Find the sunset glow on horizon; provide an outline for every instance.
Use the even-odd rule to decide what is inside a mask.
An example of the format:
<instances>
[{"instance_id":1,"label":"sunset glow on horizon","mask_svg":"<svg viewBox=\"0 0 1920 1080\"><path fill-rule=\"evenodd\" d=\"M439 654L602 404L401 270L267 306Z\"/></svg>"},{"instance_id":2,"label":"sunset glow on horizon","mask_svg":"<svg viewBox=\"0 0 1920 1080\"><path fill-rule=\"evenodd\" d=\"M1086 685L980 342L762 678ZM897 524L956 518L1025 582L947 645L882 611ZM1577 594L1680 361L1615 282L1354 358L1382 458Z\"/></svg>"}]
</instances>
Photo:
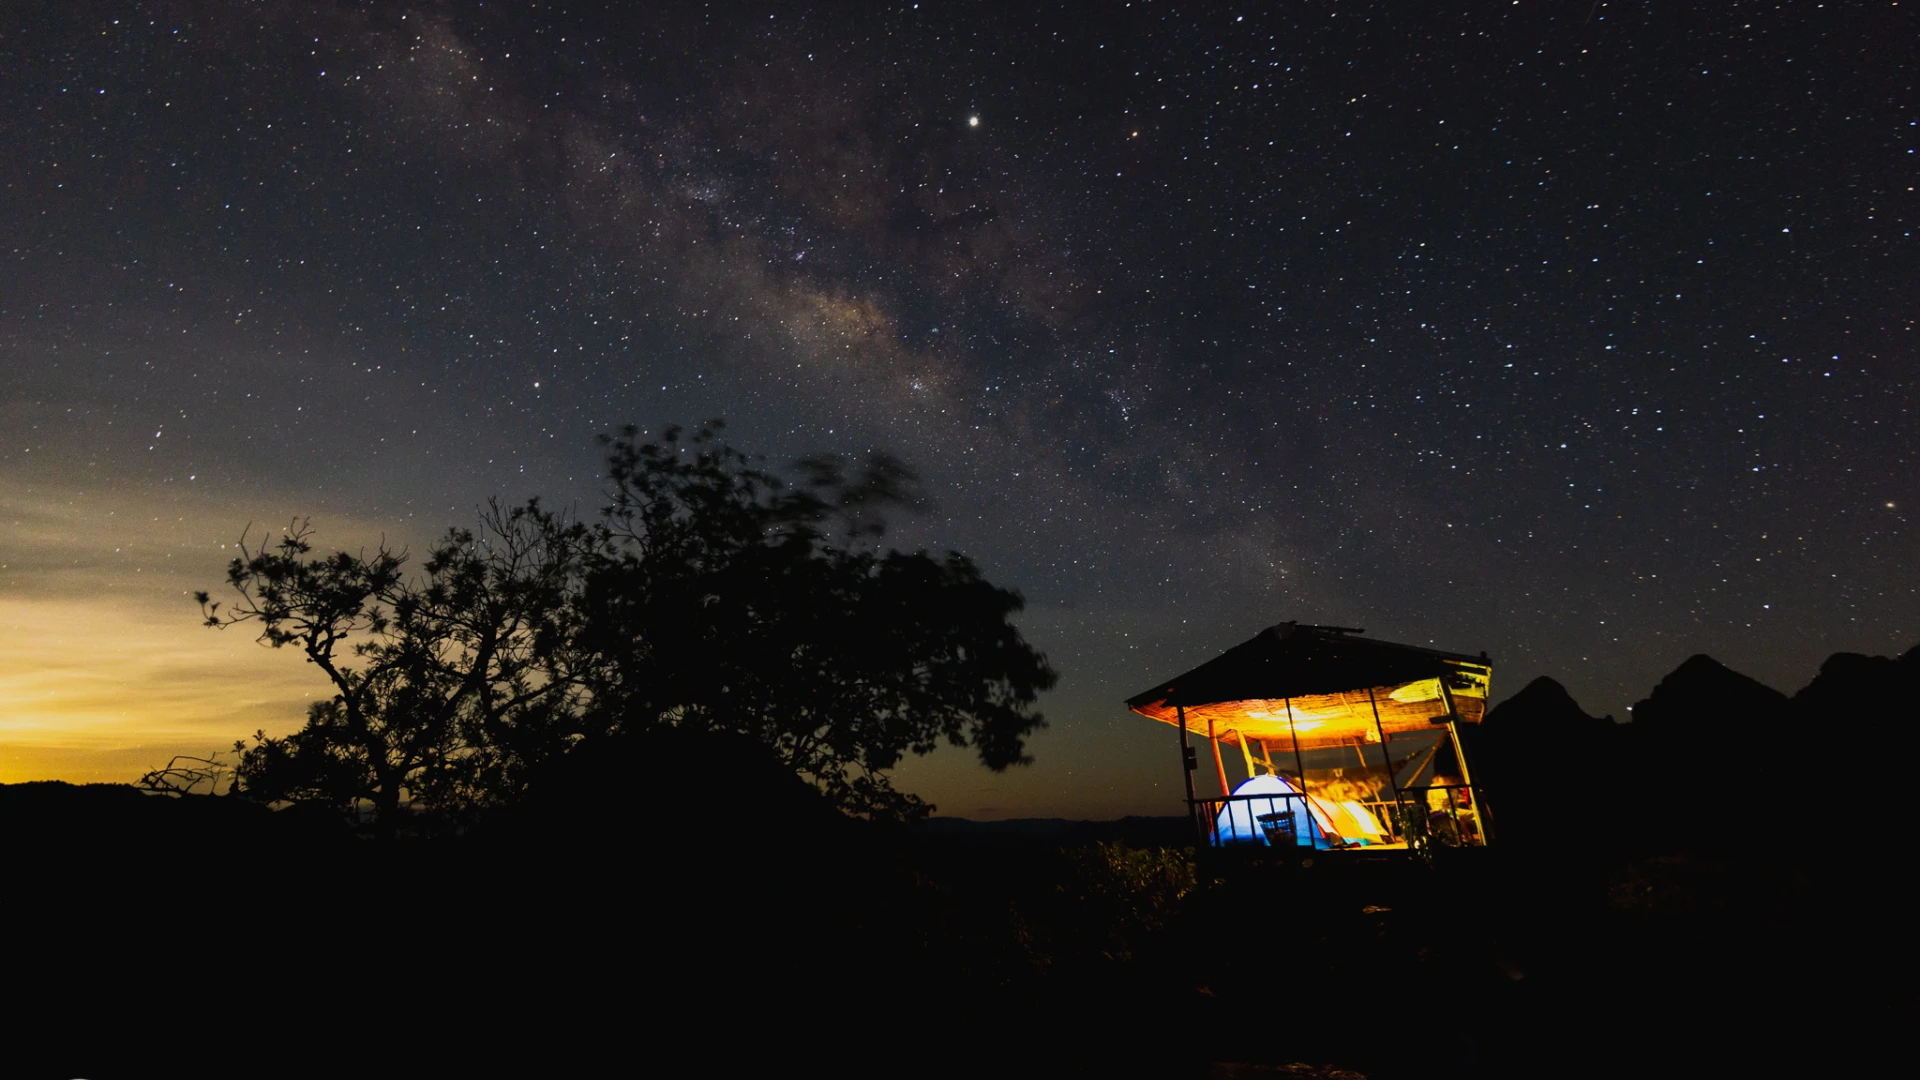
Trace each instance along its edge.
<instances>
[{"instance_id":1,"label":"sunset glow on horizon","mask_svg":"<svg viewBox=\"0 0 1920 1080\"><path fill-rule=\"evenodd\" d=\"M15 491L0 490L0 515L9 543L0 561L0 783L55 779L77 782L131 782L176 754L204 756L260 731L282 735L304 724L308 701L327 692L325 680L295 650L268 648L245 626L207 629L192 593L204 589L221 598L226 564L249 521L285 517L262 500L234 500L183 487L161 497L79 477L41 473ZM380 542L380 534L342 514L320 518L341 546ZM279 534L254 523L251 541Z\"/></svg>"}]
</instances>

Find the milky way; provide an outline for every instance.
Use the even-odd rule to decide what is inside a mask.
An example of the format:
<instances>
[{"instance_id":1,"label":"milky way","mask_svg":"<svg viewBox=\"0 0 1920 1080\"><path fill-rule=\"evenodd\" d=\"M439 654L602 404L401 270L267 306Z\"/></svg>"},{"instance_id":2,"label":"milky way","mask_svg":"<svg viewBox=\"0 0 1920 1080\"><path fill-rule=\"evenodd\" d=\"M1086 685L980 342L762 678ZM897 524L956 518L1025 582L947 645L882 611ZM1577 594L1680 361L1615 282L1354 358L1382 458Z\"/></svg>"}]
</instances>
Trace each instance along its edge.
<instances>
[{"instance_id":1,"label":"milky way","mask_svg":"<svg viewBox=\"0 0 1920 1080\"><path fill-rule=\"evenodd\" d=\"M1561 678L1591 711L1616 713L1699 650L1791 692L1835 649L1885 653L1920 641L1913 507L1917 126L1911 5L1548 3L1211 5L1133 4L605 7L69 4L11 16L0 44L0 456L0 777L124 775L152 757L298 724L308 677L294 657L198 638L184 590L212 585L239 529L311 514L324 542L424 541L494 493L593 505L598 431L725 416L732 440L778 461L816 450L898 452L921 470L935 509L895 522L894 544L962 549L1030 599L1023 626L1064 672L1032 768L993 778L956 753L909 766L905 781L957 815L1166 813L1179 777L1169 738L1118 700L1284 618L1365 627L1376 636L1493 654L1496 698L1542 672ZM127 655L118 682L96 660Z\"/></svg>"}]
</instances>

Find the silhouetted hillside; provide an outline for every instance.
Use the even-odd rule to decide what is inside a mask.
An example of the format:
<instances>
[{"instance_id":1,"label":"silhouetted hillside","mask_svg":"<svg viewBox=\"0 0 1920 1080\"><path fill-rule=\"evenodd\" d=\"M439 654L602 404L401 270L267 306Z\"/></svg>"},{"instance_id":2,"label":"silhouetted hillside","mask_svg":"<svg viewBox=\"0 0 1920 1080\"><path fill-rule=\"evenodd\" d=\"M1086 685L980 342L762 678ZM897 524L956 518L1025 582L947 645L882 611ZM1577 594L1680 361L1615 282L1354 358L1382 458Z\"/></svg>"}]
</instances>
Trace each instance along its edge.
<instances>
[{"instance_id":1,"label":"silhouetted hillside","mask_svg":"<svg viewBox=\"0 0 1920 1080\"><path fill-rule=\"evenodd\" d=\"M1787 696L1747 676L1731 670L1707 655L1696 653L1658 683L1650 695L1632 706L1632 722L1641 730L1663 738L1691 742L1723 736L1728 730L1774 730L1785 718Z\"/></svg>"},{"instance_id":2,"label":"silhouetted hillside","mask_svg":"<svg viewBox=\"0 0 1920 1080\"><path fill-rule=\"evenodd\" d=\"M203 796L174 797L150 794L124 783L75 785L57 780L0 785L0 814L10 848L81 859L94 852L159 850L174 847L243 850L273 845L338 841L350 838L350 831L336 814L306 810L276 813L261 805L238 798Z\"/></svg>"},{"instance_id":3,"label":"silhouetted hillside","mask_svg":"<svg viewBox=\"0 0 1920 1080\"><path fill-rule=\"evenodd\" d=\"M1604 825L1594 815L1578 813L1579 792L1592 792L1612 778L1619 751L1619 733L1611 718L1596 718L1584 712L1559 682L1542 675L1489 712L1470 748L1480 756L1480 771L1489 790L1499 841L1527 847L1566 842L1592 843Z\"/></svg>"},{"instance_id":4,"label":"silhouetted hillside","mask_svg":"<svg viewBox=\"0 0 1920 1080\"><path fill-rule=\"evenodd\" d=\"M1877 729L1891 729L1894 724L1920 717L1920 697L1915 697L1913 680L1920 676L1920 645L1897 659L1851 653L1835 653L1824 662L1815 678L1791 698L1792 714L1800 721L1844 722L1848 717Z\"/></svg>"},{"instance_id":5,"label":"silhouetted hillside","mask_svg":"<svg viewBox=\"0 0 1920 1080\"><path fill-rule=\"evenodd\" d=\"M528 831L545 843L598 833L625 841L770 846L805 835L844 832L850 820L756 739L690 727L662 727L584 741L531 777L525 801L502 825L502 831Z\"/></svg>"},{"instance_id":6,"label":"silhouetted hillside","mask_svg":"<svg viewBox=\"0 0 1920 1080\"><path fill-rule=\"evenodd\" d=\"M1155 817L1129 816L1117 820L1099 821L1053 818L1027 818L992 821L977 821L956 817L934 817L914 825L914 831L922 836L960 842L997 842L1017 838L1058 845L1115 842L1137 847L1186 846L1193 843L1193 824L1184 816Z\"/></svg>"}]
</instances>

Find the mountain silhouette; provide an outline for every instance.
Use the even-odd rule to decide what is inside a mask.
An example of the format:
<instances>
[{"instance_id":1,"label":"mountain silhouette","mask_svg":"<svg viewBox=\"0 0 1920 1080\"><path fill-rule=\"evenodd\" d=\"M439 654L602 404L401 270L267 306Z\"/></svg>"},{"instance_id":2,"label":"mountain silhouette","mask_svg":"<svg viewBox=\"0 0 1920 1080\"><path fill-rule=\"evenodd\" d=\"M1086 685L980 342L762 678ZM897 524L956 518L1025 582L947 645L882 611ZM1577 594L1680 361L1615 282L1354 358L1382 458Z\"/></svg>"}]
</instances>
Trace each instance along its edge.
<instances>
[{"instance_id":1,"label":"mountain silhouette","mask_svg":"<svg viewBox=\"0 0 1920 1080\"><path fill-rule=\"evenodd\" d=\"M1476 739L1480 767L1490 790L1491 808L1500 842L1528 848L1574 839L1589 840L1602 823L1590 815L1561 812L1573 809L1580 791L1591 791L1596 783L1615 772L1617 726L1609 719L1588 715L1557 680L1542 675L1489 712Z\"/></svg>"},{"instance_id":2,"label":"mountain silhouette","mask_svg":"<svg viewBox=\"0 0 1920 1080\"><path fill-rule=\"evenodd\" d=\"M1786 718L1787 695L1729 668L1705 654L1695 654L1660 681L1649 696L1633 705L1632 723L1641 731L1672 738L1703 738L1734 731L1777 728Z\"/></svg>"},{"instance_id":3,"label":"mountain silhouette","mask_svg":"<svg viewBox=\"0 0 1920 1080\"><path fill-rule=\"evenodd\" d=\"M1554 740L1572 737L1594 737L1612 728L1612 719L1590 716L1578 704L1562 684L1548 676L1541 676L1488 712L1482 726L1491 732L1499 732L1503 738Z\"/></svg>"},{"instance_id":4,"label":"mountain silhouette","mask_svg":"<svg viewBox=\"0 0 1920 1080\"><path fill-rule=\"evenodd\" d=\"M1920 704L1911 694L1912 681L1920 674L1920 645L1897 659L1846 652L1833 654L1822 665L1815 678L1791 698L1792 712L1799 722L1845 723L1851 717L1876 727L1898 720L1910 721L1920 715Z\"/></svg>"}]
</instances>

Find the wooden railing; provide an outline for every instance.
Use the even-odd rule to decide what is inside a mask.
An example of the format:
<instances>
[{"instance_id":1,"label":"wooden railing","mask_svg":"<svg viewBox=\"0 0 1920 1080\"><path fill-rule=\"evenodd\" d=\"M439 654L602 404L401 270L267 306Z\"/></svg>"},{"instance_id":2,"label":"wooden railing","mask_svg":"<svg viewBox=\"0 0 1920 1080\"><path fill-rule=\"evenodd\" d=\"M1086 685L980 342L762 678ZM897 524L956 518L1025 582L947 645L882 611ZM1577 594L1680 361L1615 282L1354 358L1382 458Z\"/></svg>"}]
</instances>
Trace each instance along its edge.
<instances>
[{"instance_id":1,"label":"wooden railing","mask_svg":"<svg viewBox=\"0 0 1920 1080\"><path fill-rule=\"evenodd\" d=\"M1388 840L1388 846L1330 832L1312 815L1307 796L1299 793L1239 795L1193 800L1189 807L1201 845L1220 848L1238 844L1342 850L1390 847L1418 850L1435 847L1484 847L1490 839L1479 788L1462 784L1436 784L1401 790L1398 799L1363 800L1360 804L1373 814Z\"/></svg>"}]
</instances>

